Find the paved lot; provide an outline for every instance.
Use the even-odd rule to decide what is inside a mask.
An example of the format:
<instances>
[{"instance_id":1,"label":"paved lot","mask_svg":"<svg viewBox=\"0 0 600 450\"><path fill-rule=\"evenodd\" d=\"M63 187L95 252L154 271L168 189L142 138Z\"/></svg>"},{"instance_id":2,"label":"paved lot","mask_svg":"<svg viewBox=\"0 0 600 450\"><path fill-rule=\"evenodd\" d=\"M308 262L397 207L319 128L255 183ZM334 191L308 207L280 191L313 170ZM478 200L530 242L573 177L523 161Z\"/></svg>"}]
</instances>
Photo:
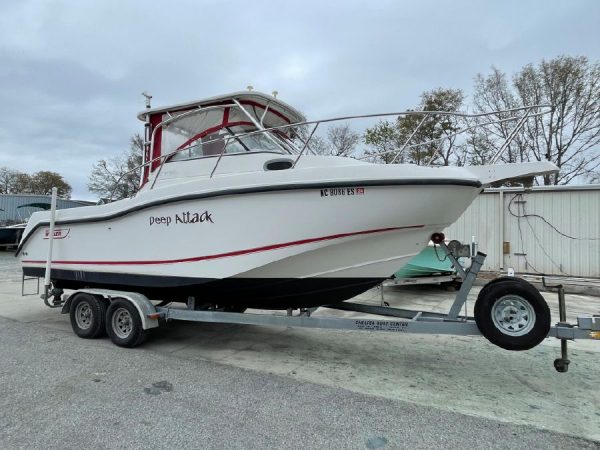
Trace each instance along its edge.
<instances>
[{"instance_id":1,"label":"paved lot","mask_svg":"<svg viewBox=\"0 0 600 450\"><path fill-rule=\"evenodd\" d=\"M3 362L0 371L0 440L3 448L366 448L544 448L597 448L594 443L527 427L511 425L394 400L354 393L344 389L319 385L205 361L186 360L145 349L126 350L113 347L107 340L85 341L63 331L0 319L0 356Z\"/></svg>"},{"instance_id":2,"label":"paved lot","mask_svg":"<svg viewBox=\"0 0 600 450\"><path fill-rule=\"evenodd\" d=\"M600 370L600 342L579 342L572 346L572 368L568 374L557 374L551 366L559 350L551 339L532 351L516 353L500 350L480 338L457 338L209 324L171 324L155 333L143 348L131 350L118 349L106 339L87 341L76 338L71 332L67 317L46 308L37 297L21 297L18 273L6 260L0 287L0 447L175 447L265 447L356 448L434 447L455 448L598 448L597 444L550 431L600 440L600 395L597 389ZM435 289L416 292L385 292L388 301L434 310L446 308L451 294ZM571 312L599 311L599 299L569 295ZM379 293L371 291L362 300L377 302Z\"/></svg>"}]
</instances>

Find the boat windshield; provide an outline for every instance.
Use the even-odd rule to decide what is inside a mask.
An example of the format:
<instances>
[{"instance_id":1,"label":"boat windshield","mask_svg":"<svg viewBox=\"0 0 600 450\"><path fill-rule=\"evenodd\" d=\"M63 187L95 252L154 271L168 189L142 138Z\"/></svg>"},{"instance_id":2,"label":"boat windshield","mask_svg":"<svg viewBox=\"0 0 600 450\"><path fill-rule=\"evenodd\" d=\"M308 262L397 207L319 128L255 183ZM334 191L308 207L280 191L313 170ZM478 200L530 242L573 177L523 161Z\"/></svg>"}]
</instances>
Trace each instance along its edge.
<instances>
[{"instance_id":1,"label":"boat windshield","mask_svg":"<svg viewBox=\"0 0 600 450\"><path fill-rule=\"evenodd\" d=\"M253 133L261 129L255 124L260 121L256 114L242 111L229 106L224 108L216 108L194 111L185 111L177 113L162 127L161 141L160 145L164 154L172 154L168 157L167 162L214 156L248 152L274 152L288 154L292 152L292 146L288 143L289 138L282 132L265 131Z\"/></svg>"},{"instance_id":2,"label":"boat windshield","mask_svg":"<svg viewBox=\"0 0 600 450\"><path fill-rule=\"evenodd\" d=\"M253 128L238 126L232 127L225 127L204 136L182 146L170 157L168 161L179 161L223 154L228 154L248 152L269 152L286 153L280 145L276 143L279 139L271 139L263 133L252 134L245 136L242 134L257 130Z\"/></svg>"}]
</instances>

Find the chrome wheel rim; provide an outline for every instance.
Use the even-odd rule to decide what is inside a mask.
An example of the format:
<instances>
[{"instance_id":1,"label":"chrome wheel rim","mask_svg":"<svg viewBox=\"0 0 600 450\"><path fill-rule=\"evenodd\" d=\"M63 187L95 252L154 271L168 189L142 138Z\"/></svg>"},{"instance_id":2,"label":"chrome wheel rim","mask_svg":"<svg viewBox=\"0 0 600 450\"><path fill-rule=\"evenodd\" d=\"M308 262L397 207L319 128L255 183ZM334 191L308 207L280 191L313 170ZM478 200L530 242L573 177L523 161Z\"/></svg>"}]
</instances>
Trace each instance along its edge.
<instances>
[{"instance_id":1,"label":"chrome wheel rim","mask_svg":"<svg viewBox=\"0 0 600 450\"><path fill-rule=\"evenodd\" d=\"M92 310L88 302L82 301L77 306L75 312L75 320L78 327L83 330L86 330L90 328L92 324Z\"/></svg>"},{"instance_id":2,"label":"chrome wheel rim","mask_svg":"<svg viewBox=\"0 0 600 450\"><path fill-rule=\"evenodd\" d=\"M507 295L498 299L493 306L491 313L493 322L497 329L505 334L513 336L521 336L527 334L533 329L536 319L535 311L531 303L522 297L515 295Z\"/></svg>"},{"instance_id":3,"label":"chrome wheel rim","mask_svg":"<svg viewBox=\"0 0 600 450\"><path fill-rule=\"evenodd\" d=\"M115 333L118 337L122 339L126 339L131 333L133 328L132 317L129 311L122 307L116 310L112 316L112 328Z\"/></svg>"}]
</instances>

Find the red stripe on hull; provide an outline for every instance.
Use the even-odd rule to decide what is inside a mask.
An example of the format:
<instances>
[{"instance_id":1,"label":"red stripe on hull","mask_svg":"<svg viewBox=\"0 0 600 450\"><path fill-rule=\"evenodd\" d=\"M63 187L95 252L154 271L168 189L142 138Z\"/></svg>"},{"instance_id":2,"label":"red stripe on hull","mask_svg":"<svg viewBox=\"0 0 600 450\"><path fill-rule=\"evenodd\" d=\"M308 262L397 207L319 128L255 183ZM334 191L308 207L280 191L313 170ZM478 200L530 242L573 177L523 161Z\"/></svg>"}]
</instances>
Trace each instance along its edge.
<instances>
[{"instance_id":1,"label":"red stripe on hull","mask_svg":"<svg viewBox=\"0 0 600 450\"><path fill-rule=\"evenodd\" d=\"M167 260L141 261L69 261L55 260L51 262L54 264L77 265L153 265L192 262L237 256L289 247L323 241L343 238L353 236L365 235L369 234L407 229L423 228L425 225L416 225L412 226L384 228L347 233L338 234L283 243L217 254L179 259ZM23 260L22 263L39 264L47 262L42 260Z\"/></svg>"}]
</instances>

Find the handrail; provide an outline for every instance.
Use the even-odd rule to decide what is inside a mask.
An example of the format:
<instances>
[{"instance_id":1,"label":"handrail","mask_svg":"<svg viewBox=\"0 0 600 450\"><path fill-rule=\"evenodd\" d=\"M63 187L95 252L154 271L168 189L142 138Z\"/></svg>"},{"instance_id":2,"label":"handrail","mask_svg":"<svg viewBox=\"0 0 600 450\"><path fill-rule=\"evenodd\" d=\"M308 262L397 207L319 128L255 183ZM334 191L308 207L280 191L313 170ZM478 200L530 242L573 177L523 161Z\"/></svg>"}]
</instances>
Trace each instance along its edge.
<instances>
[{"instance_id":1,"label":"handrail","mask_svg":"<svg viewBox=\"0 0 600 450\"><path fill-rule=\"evenodd\" d=\"M212 177L215 171L225 152L226 147L229 142L229 140L234 138L234 136L227 136L227 137L223 139L224 143L223 147L215 164L210 174L209 178L213 178ZM215 140L216 143L219 140Z\"/></svg>"},{"instance_id":2,"label":"handrail","mask_svg":"<svg viewBox=\"0 0 600 450\"><path fill-rule=\"evenodd\" d=\"M498 151L491 157L490 163L493 164L499 159L501 155L504 151L510 144L517 134L522 128L529 117L529 115L532 110L532 107L525 112L525 114L517 124L511 133L507 138L504 143Z\"/></svg>"},{"instance_id":3,"label":"handrail","mask_svg":"<svg viewBox=\"0 0 600 450\"><path fill-rule=\"evenodd\" d=\"M411 134L405 142L402 147L397 153L397 154L391 162L393 164L404 150L409 143L416 134L421 127L429 115L425 115L423 118L415 128Z\"/></svg>"},{"instance_id":4,"label":"handrail","mask_svg":"<svg viewBox=\"0 0 600 450\"><path fill-rule=\"evenodd\" d=\"M421 146L443 141L457 136L473 129L485 126L518 120L520 117L511 117L509 118L490 121L469 126L457 132L442 137L406 146L405 149L415 148ZM382 152L374 153L357 158L359 160L363 160L372 158L375 156L384 156L382 155L397 153L399 150L391 150ZM528 115L528 118L538 117L550 113L547 111Z\"/></svg>"},{"instance_id":5,"label":"handrail","mask_svg":"<svg viewBox=\"0 0 600 450\"><path fill-rule=\"evenodd\" d=\"M397 149L366 155L356 159L362 160L399 152L408 149L430 144L452 138L476 128L511 121L519 120L518 124L508 137L500 150L493 156L496 160L499 152L504 151L528 119L547 114L551 111L543 111L531 114L534 109L553 108L550 104L533 105L481 113L470 113L446 111L409 111L343 116L326 119L299 122L266 128L262 127L259 121L251 120L259 129L216 139L215 142L222 140L226 143L231 140L265 133L270 137L269 132L287 130L309 125L316 125L313 129L294 162L294 168L308 146L319 124L341 121L369 118L402 117L411 116L425 116L399 151ZM409 145L408 144L428 116L446 116L467 119L473 119L518 112L525 110L525 114L470 125L454 133L436 139ZM152 154L155 136L157 129L183 117L196 113L205 112L211 109L230 107L240 108L246 115L250 115L239 103L234 100L235 103L195 109L167 119L156 126L152 133L150 150ZM150 187L152 189L167 159L181 149L175 149L170 152L147 161L125 172L119 177L111 194L111 200L118 185L124 176L132 172L151 165L157 161L161 161L161 165ZM213 176L226 149L223 148L209 176Z\"/></svg>"},{"instance_id":6,"label":"handrail","mask_svg":"<svg viewBox=\"0 0 600 450\"><path fill-rule=\"evenodd\" d=\"M552 108L551 104L537 104L539 105L524 106L489 112L472 114L459 112L443 111L409 111L389 113L383 113L360 115L335 117L335 118L300 122L256 130L238 135L238 137L245 137L263 133L308 125L334 122L339 121L365 118L386 117L395 117L417 115L433 115L451 116L463 118L478 118L520 111L526 111L538 108ZM456 133L440 138L405 147L411 148L445 140L463 133L471 129L492 124L517 120L521 117L511 117L504 119L500 119L481 124L477 124L463 129ZM397 153L398 150L374 153L358 159L365 159L392 153ZM544 115L550 113L550 110L538 113L529 115L528 118Z\"/></svg>"},{"instance_id":7,"label":"handrail","mask_svg":"<svg viewBox=\"0 0 600 450\"><path fill-rule=\"evenodd\" d=\"M253 116L245 109L237 99L233 99L233 101L238 107L250 120L254 125L262 131L266 130L265 129L263 125ZM266 134L267 138L273 143L277 146L280 146L270 134ZM216 170L216 168L212 171Z\"/></svg>"},{"instance_id":8,"label":"handrail","mask_svg":"<svg viewBox=\"0 0 600 450\"><path fill-rule=\"evenodd\" d=\"M298 161L302 155L304 151L308 146L310 140L316 131L320 123L316 123L304 145L298 156L291 167L294 169Z\"/></svg>"}]
</instances>

